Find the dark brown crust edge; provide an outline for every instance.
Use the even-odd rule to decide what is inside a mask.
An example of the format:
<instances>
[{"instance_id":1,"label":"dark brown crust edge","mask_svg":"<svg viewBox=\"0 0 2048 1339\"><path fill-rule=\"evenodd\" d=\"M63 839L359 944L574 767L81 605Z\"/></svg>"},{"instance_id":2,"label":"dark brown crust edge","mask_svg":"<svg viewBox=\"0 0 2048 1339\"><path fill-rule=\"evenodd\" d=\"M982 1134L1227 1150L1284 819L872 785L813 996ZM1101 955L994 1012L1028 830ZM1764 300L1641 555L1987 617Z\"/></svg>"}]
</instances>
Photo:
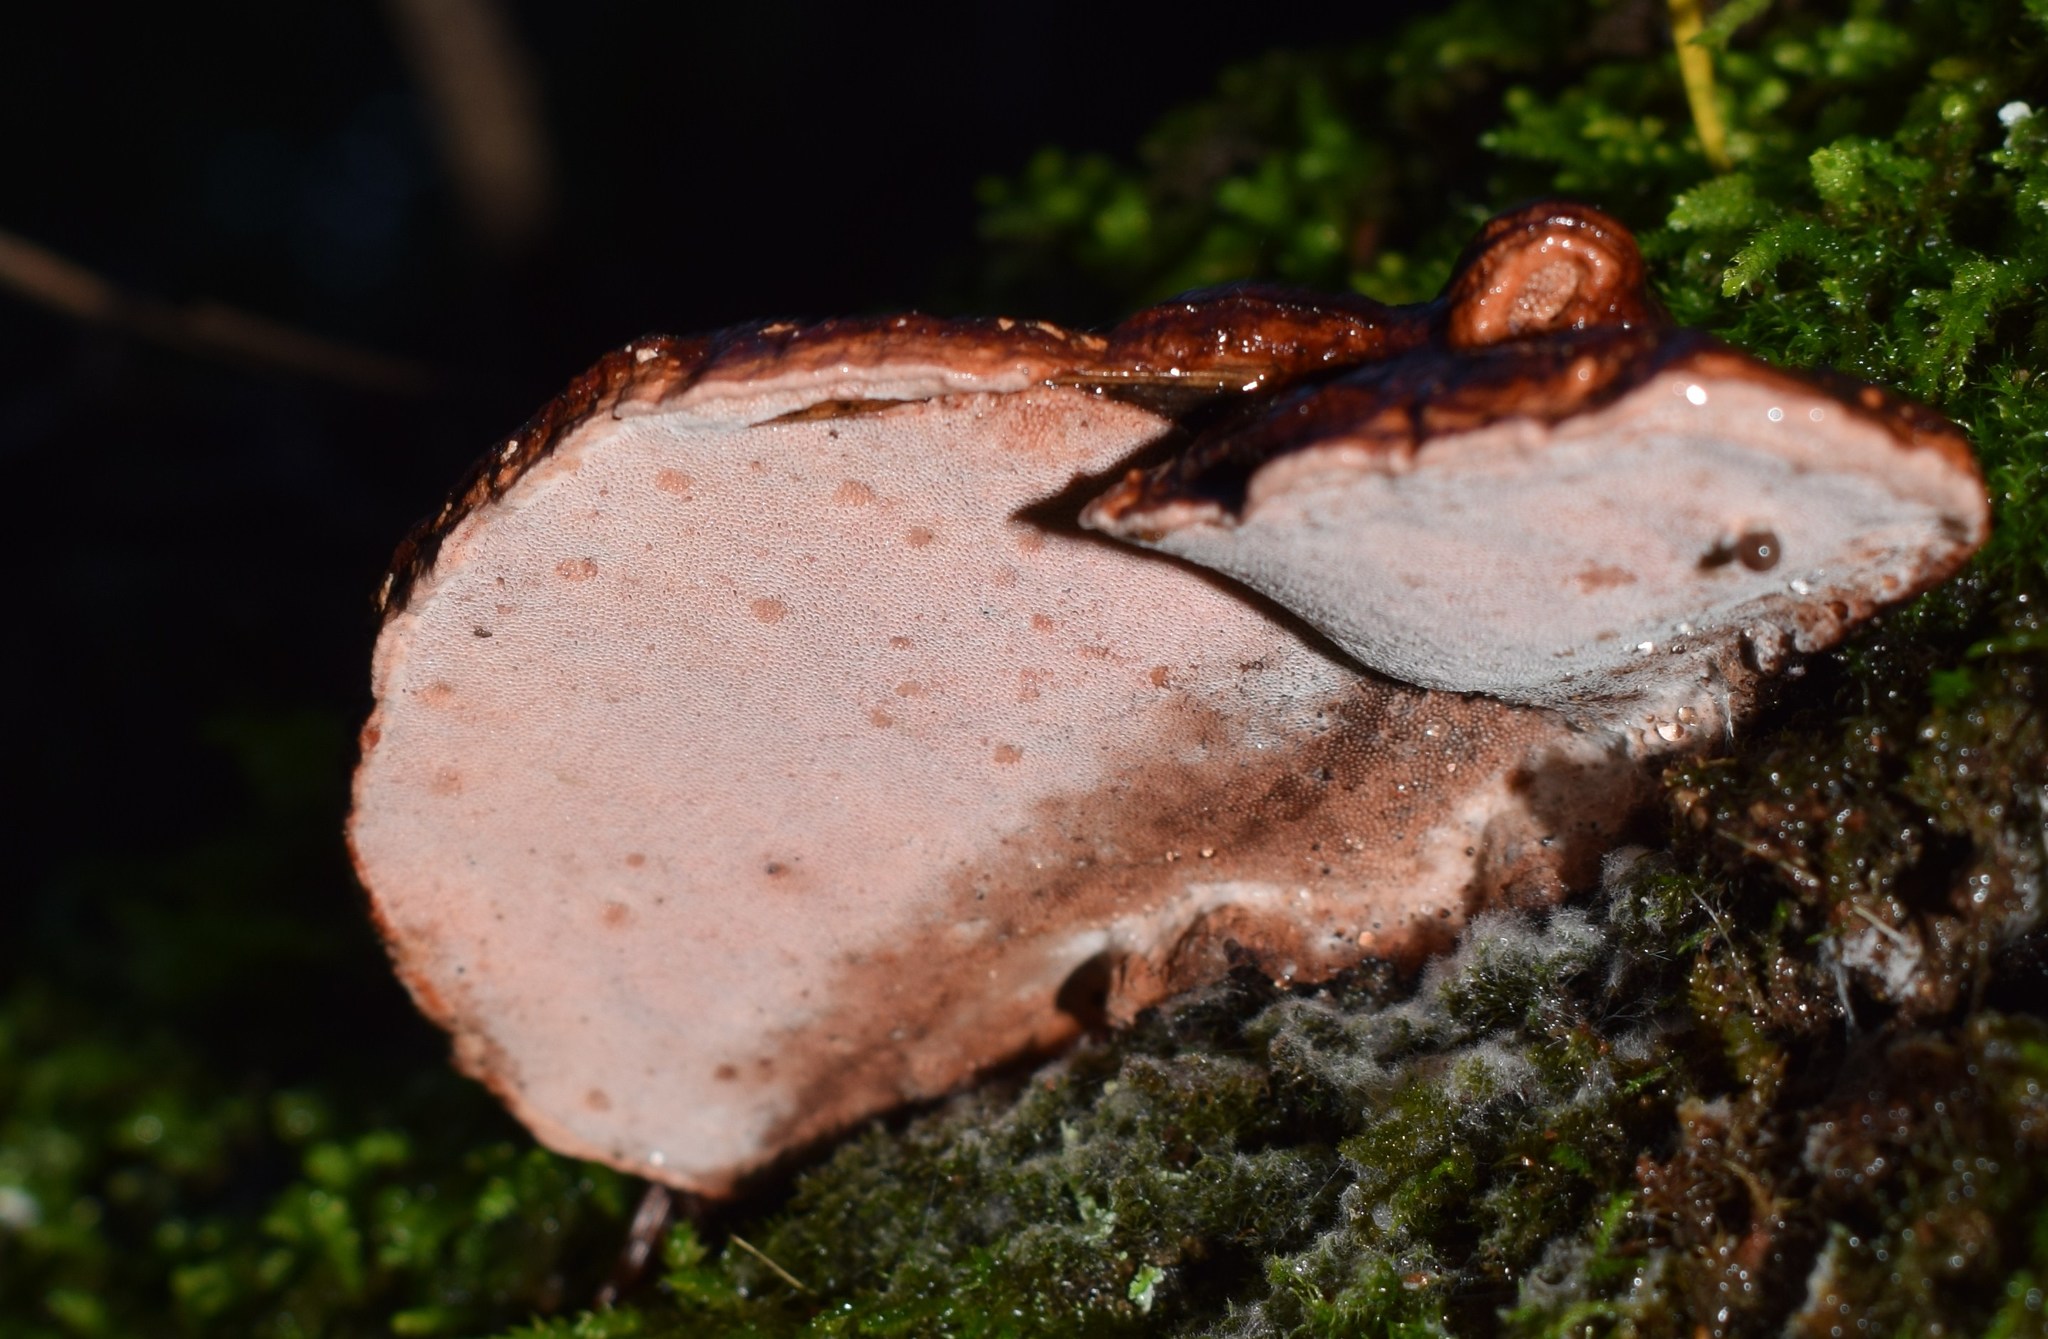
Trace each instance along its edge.
<instances>
[{"instance_id":1,"label":"dark brown crust edge","mask_svg":"<svg viewBox=\"0 0 2048 1339\"><path fill-rule=\"evenodd\" d=\"M768 375L936 363L971 372L1027 368L1038 383L1075 385L1112 392L1137 385L1184 389L1197 399L1240 393L1358 362L1422 341L1429 313L1420 308L1394 309L1353 295L1326 295L1248 284L1186 296L1140 312L1104 336L1068 331L1047 323L999 318L944 319L916 314L812 323L759 323L698 337L648 336L612 351L468 469L437 511L415 526L398 547L375 602L384 621L404 610L416 585L431 571L442 543L467 517L500 498L577 427L627 402L662 403L709 382L741 383Z\"/></svg>"},{"instance_id":2,"label":"dark brown crust edge","mask_svg":"<svg viewBox=\"0 0 2048 1339\"><path fill-rule=\"evenodd\" d=\"M1027 370L1032 380L1114 394L1171 391L1145 403L1156 409L1272 396L1293 386L1428 349L1433 353L1407 371L1406 397L1443 424L1517 412L1503 397L1472 389L1431 400L1440 383L1497 381L1554 407L1554 417L1593 406L1586 391L1617 395L1628 386L1614 359L1594 387L1564 385L1559 346L1602 335L1661 346L1670 327L1646 291L1642 259L1627 228L1599 210L1570 201L1540 201L1491 219L1469 246L1441 298L1397 309L1354 295L1330 295L1263 285L1242 285L1190 294L1139 312L1103 335L1071 332L1043 322L995 318L944 319L915 314L809 324L757 323L697 337L648 336L611 352L469 469L437 511L414 527L398 546L375 603L384 622L404 609L449 535L469 517L500 498L577 427L628 402L663 403L701 385L815 371L923 364L986 372ZM1903 441L1932 447L1975 473L1974 456L1958 429L1930 411L1853 380L1823 373L1804 379L1777 371L1699 335L1677 331L1670 338L1746 361L1758 377L1775 376L1829 393L1852 409L1877 419ZM1250 477L1250 446L1198 446L1188 456L1120 485L1096 510L1107 523L1181 496L1223 501L1226 473ZM1556 302L1542 301L1560 258L1578 266L1579 283ZM1199 484L1202 472L1219 464L1224 471ZM1409 433L1407 450L1428 433Z\"/></svg>"},{"instance_id":3,"label":"dark brown crust edge","mask_svg":"<svg viewBox=\"0 0 2048 1339\"><path fill-rule=\"evenodd\" d=\"M1089 508L1084 523L1127 537L1157 537L1146 518L1191 504L1241 518L1251 481L1266 464L1333 439L1392 459L1412 459L1426 452L1430 441L1514 418L1548 424L1608 406L1669 368L1688 368L1703 378L1735 379L1833 399L1850 415L1881 428L1903 447L1932 450L1951 468L1981 483L1977 460L1961 430L1929 409L1859 381L1832 373L1798 374L1773 367L1700 331L1667 327L1596 328L1477 349L1428 348L1359 369L1323 385L1280 397L1258 417L1200 438L1178 456L1147 471L1134 471Z\"/></svg>"},{"instance_id":4,"label":"dark brown crust edge","mask_svg":"<svg viewBox=\"0 0 2048 1339\"><path fill-rule=\"evenodd\" d=\"M1140 387L1171 389L1178 407L1261 393L1459 336L1461 312L1500 298L1489 277L1523 271L1526 254L1547 255L1557 247L1600 259L1603 278L1538 319L1463 342L1490 342L1597 324L1633 324L1657 319L1642 289L1642 261L1626 228L1602 212L1571 202L1543 201L1492 219L1469 249L1443 298L1397 309L1362 297L1249 284L1192 293L1140 311L1103 335L1070 332L1043 322L995 318L941 319L916 314L811 324L757 323L699 337L648 336L611 352L470 468L435 514L420 522L399 545L375 603L384 621L405 608L414 589L432 569L442 543L466 518L498 499L569 434L597 415L629 401L661 403L702 384L824 369L934 363L970 370L1029 367L1035 380L1114 394Z\"/></svg>"}]
</instances>

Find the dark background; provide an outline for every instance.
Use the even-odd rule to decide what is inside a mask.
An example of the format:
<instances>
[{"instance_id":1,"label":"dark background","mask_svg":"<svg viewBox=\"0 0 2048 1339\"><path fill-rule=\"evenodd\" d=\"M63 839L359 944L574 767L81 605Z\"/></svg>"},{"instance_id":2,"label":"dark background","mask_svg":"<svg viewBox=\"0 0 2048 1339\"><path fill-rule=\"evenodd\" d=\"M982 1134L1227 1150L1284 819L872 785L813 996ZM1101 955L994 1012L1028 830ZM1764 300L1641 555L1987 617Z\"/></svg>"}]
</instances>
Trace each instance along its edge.
<instances>
[{"instance_id":1,"label":"dark background","mask_svg":"<svg viewBox=\"0 0 2048 1339\"><path fill-rule=\"evenodd\" d=\"M473 457L606 349L650 330L685 332L761 316L818 316L917 306L958 312L974 302L975 186L1049 144L1126 154L1163 109L1210 92L1221 68L1279 45L1333 45L1384 31L1416 5L1284 4L1217 19L1182 8L1077 3L967 6L702 6L606 0L499 6L537 106L550 182L532 228L508 240L462 207L418 61L409 59L388 3L15 6L0 53L0 229L80 265L126 294L79 318L0 286L0 453L11 498L5 829L0 976L41 968L147 1001L218 1000L222 1037L243 1028L248 996L223 981L252 967L301 972L291 925L328 927L354 965L366 941L339 839L354 727L366 710L372 593L393 543ZM265 337L225 350L189 322L209 302L403 363L414 390L381 390L347 367L310 374L276 366Z\"/></svg>"}]
</instances>

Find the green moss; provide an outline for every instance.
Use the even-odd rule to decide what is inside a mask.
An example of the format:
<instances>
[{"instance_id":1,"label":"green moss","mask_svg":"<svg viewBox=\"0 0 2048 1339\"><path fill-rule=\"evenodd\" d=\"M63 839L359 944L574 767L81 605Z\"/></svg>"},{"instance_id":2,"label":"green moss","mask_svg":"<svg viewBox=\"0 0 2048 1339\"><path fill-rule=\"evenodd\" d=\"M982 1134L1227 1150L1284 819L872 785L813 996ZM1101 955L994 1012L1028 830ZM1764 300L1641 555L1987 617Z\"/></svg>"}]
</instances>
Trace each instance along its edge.
<instances>
[{"instance_id":1,"label":"green moss","mask_svg":"<svg viewBox=\"0 0 2048 1339\"><path fill-rule=\"evenodd\" d=\"M583 1302L611 1257L632 1193L623 1177L540 1152L484 1095L446 1069L442 1042L415 1021L385 975L355 901L336 877L330 917L295 919L275 909L275 889L286 879L321 879L332 861L344 734L330 719L294 714L224 718L207 732L246 777L253 798L240 823L154 863L96 862L73 873L68 906L97 910L95 919L56 927L36 972L0 994L0 1332L27 1337L224 1333L272 1336L472 1333ZM366 1055L363 1034L384 1042Z\"/></svg>"},{"instance_id":2,"label":"green moss","mask_svg":"<svg viewBox=\"0 0 2048 1339\"><path fill-rule=\"evenodd\" d=\"M533 1148L453 1076L426 1081L382 1112L337 1113L315 1093L232 1084L199 1066L177 1038L83 1010L31 985L6 1000L0 1046L0 1312L9 1335L128 1335L213 1331L256 1335L457 1334L563 1304L563 1288L607 1257L630 1192L617 1174L566 1162Z\"/></svg>"},{"instance_id":3,"label":"green moss","mask_svg":"<svg viewBox=\"0 0 2048 1339\"><path fill-rule=\"evenodd\" d=\"M2042 1333L2048 1243L2048 1063L2041 912L2048 775L2048 397L2036 391L2048 325L2048 3L1728 5L1708 21L1734 170L1707 171L1654 6L1465 0L1367 49L1267 57L1227 77L1214 100L1166 116L1131 164L1052 151L985 191L989 287L1025 310L1098 318L1191 284L1268 276L1410 300L1431 294L1477 218L1540 191L1586 195L1637 227L1670 310L1786 364L1835 366L1932 400L1972 431L1992 486L1995 538L1965 578L1898 611L1795 679L1737 745L1667 776L1669 832L1657 851L1619 852L1583 907L1481 919L1455 954L1406 982L1377 967L1293 996L1245 975L1044 1070L855 1135L785 1194L670 1233L658 1277L615 1311L581 1312L616 1259L633 1193L619 1177L539 1152L441 1063L439 1041L407 1025L351 905L315 926L272 915L268 890L332 865L339 729L318 718L245 718L214 732L270 807L152 867L94 867L76 876L106 917L48 938L94 948L11 987L0 1007L0 1329L25 1335L475 1333L523 1323L522 1336L1307 1334ZM276 1036L310 1017L372 1018L397 1049L365 1058L350 1036ZM321 1005L272 1018L266 1004L281 973Z\"/></svg>"}]
</instances>

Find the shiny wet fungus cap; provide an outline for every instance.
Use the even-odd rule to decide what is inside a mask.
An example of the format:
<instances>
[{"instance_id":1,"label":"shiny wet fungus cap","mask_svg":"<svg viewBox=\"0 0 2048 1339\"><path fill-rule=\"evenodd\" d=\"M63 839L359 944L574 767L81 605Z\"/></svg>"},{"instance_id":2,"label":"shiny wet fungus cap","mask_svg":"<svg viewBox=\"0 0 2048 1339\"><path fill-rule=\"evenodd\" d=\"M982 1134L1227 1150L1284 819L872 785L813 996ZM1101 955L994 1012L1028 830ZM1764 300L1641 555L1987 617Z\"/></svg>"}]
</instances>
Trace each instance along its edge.
<instances>
[{"instance_id":1,"label":"shiny wet fungus cap","mask_svg":"<svg viewBox=\"0 0 2048 1339\"><path fill-rule=\"evenodd\" d=\"M1983 540L1989 523L1982 481L1962 434L1939 418L1861 384L1784 373L1702 335L1663 324L1642 292L1633 247L1583 221L1566 227L1494 227L1449 286L1433 341L1277 399L1260 413L1212 431L1170 462L1130 476L1084 512L1085 525L1226 573L1303 618L1364 665L1410 683L1565 708L1580 720L1673 732L1730 716L1728 696L1787 652L1831 646L1853 623L1950 575Z\"/></svg>"}]
</instances>

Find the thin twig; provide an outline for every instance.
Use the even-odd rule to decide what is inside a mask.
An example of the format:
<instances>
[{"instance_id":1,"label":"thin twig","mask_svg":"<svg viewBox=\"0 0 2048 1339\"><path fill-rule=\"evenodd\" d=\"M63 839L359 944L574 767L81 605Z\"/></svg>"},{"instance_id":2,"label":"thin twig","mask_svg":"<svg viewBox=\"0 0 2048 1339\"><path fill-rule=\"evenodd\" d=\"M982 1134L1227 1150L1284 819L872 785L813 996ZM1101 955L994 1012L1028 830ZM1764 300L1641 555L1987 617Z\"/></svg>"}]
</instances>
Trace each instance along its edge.
<instances>
[{"instance_id":1,"label":"thin twig","mask_svg":"<svg viewBox=\"0 0 2048 1339\"><path fill-rule=\"evenodd\" d=\"M1695 892L1692 897L1705 910L1731 952L1736 948L1734 937L1717 909L1702 895ZM1738 977L1752 1009L1759 1013L1763 1012L1766 1004L1746 970L1738 961L1736 965Z\"/></svg>"},{"instance_id":2,"label":"thin twig","mask_svg":"<svg viewBox=\"0 0 2048 1339\"><path fill-rule=\"evenodd\" d=\"M1748 855L1786 874L1808 891L1819 891L1823 886L1823 880L1792 857L1780 854L1764 846L1725 829L1717 828L1713 834L1732 843Z\"/></svg>"},{"instance_id":3,"label":"thin twig","mask_svg":"<svg viewBox=\"0 0 2048 1339\"><path fill-rule=\"evenodd\" d=\"M802 1283L778 1263L758 1248L736 1233L728 1233L728 1240L759 1260L781 1279L792 1287L805 1294L813 1294L813 1290Z\"/></svg>"},{"instance_id":4,"label":"thin twig","mask_svg":"<svg viewBox=\"0 0 2048 1339\"><path fill-rule=\"evenodd\" d=\"M1917 946L1900 931L1891 926L1862 904L1853 902L1850 905L1851 911L1867 920L1871 925L1903 951L1918 952Z\"/></svg>"},{"instance_id":5,"label":"thin twig","mask_svg":"<svg viewBox=\"0 0 2048 1339\"><path fill-rule=\"evenodd\" d=\"M600 1289L595 1300L596 1309L607 1310L614 1306L622 1294L637 1284L643 1276L668 1223L674 1215L676 1196L670 1188L659 1183L650 1183L636 1211L630 1226L626 1243L610 1277Z\"/></svg>"},{"instance_id":6,"label":"thin twig","mask_svg":"<svg viewBox=\"0 0 2048 1339\"><path fill-rule=\"evenodd\" d=\"M0 286L40 305L85 322L122 329L145 339L192 353L285 370L367 390L405 394L419 394L430 387L432 377L417 364L348 346L239 309L206 300L182 306L129 294L91 270L15 234L0 230Z\"/></svg>"}]
</instances>

